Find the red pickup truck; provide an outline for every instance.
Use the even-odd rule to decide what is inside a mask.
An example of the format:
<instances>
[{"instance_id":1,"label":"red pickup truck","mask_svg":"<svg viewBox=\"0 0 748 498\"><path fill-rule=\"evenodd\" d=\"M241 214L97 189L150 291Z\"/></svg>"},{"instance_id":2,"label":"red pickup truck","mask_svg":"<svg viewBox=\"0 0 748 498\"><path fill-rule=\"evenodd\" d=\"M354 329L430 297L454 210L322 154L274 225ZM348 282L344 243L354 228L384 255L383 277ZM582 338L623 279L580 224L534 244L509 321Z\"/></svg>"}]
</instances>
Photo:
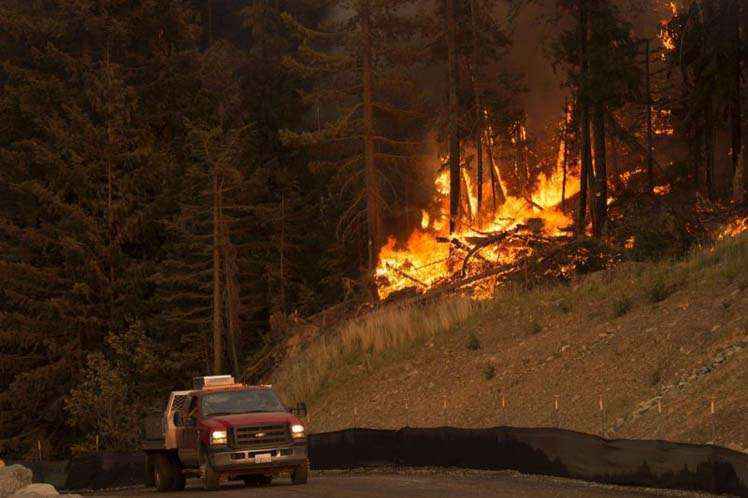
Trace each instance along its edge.
<instances>
[{"instance_id":1,"label":"red pickup truck","mask_svg":"<svg viewBox=\"0 0 748 498\"><path fill-rule=\"evenodd\" d=\"M210 376L195 379L195 390L171 392L162 416L146 422L142 447L146 454L146 486L154 486L160 491L184 490L187 477L200 477L206 490L217 490L222 481L241 479L248 485L270 484L274 476L289 472L293 484L302 484L308 481L309 467L305 429L302 421L295 415L306 416L306 408L302 403L293 411L284 406L270 386L249 386L235 383L231 376Z\"/></svg>"}]
</instances>

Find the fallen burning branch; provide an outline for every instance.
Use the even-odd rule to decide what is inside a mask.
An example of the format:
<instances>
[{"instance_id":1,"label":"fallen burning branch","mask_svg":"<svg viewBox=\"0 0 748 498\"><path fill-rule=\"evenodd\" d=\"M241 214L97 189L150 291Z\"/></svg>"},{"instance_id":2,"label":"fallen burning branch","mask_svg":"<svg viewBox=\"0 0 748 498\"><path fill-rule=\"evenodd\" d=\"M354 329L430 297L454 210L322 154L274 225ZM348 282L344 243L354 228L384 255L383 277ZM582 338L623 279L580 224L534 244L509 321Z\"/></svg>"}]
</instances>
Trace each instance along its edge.
<instances>
[{"instance_id":1,"label":"fallen burning branch","mask_svg":"<svg viewBox=\"0 0 748 498\"><path fill-rule=\"evenodd\" d=\"M400 276L424 288L429 288L428 284L427 284L407 273L403 270L387 262L386 267Z\"/></svg>"}]
</instances>

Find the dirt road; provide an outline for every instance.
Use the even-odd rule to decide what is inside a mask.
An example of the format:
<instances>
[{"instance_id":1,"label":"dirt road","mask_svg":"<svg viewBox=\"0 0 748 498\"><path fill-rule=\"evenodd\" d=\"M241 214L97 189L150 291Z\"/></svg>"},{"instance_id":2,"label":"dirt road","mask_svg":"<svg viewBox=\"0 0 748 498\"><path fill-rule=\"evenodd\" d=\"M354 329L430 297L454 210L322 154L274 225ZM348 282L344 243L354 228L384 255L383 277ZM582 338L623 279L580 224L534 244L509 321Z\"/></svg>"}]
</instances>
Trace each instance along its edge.
<instances>
[{"instance_id":1,"label":"dirt road","mask_svg":"<svg viewBox=\"0 0 748 498\"><path fill-rule=\"evenodd\" d=\"M428 470L406 471L385 470L374 472L330 472L314 474L307 485L294 486L285 478L277 478L271 486L248 488L239 483L227 483L217 492L204 492L197 481L188 483L188 489L181 493L170 493L171 496L218 498L244 497L261 498L392 498L396 497L413 498L457 498L466 497L485 498L508 497L524 498L547 497L581 498L604 497L705 496L709 495L674 491L599 485L579 481L526 475L509 472L452 471L432 471ZM140 498L170 496L155 492L151 489L133 489L98 494L94 496L134 496Z\"/></svg>"}]
</instances>

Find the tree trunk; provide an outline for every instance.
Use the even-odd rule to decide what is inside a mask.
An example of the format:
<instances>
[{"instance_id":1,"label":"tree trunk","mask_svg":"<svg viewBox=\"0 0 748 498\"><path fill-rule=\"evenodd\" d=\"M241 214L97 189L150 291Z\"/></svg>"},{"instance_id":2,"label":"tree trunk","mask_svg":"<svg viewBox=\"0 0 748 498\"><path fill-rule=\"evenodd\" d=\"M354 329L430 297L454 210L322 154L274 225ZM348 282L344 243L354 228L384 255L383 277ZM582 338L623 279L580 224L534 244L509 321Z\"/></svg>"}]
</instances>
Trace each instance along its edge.
<instances>
[{"instance_id":1,"label":"tree trunk","mask_svg":"<svg viewBox=\"0 0 748 498\"><path fill-rule=\"evenodd\" d=\"M748 205L748 120L746 116L742 116L742 129L741 154L742 158L741 162L742 168L741 174L742 180L742 196L742 203ZM742 28L742 50L741 57L743 65L742 67L743 71L748 63L748 6L743 2L738 1L741 11L740 16ZM742 88L741 99L748 95L748 89ZM748 80L746 77L744 81Z\"/></svg>"},{"instance_id":2,"label":"tree trunk","mask_svg":"<svg viewBox=\"0 0 748 498\"><path fill-rule=\"evenodd\" d=\"M212 164L213 188L213 206L212 210L213 236L213 311L212 322L213 344L213 375L219 375L223 373L223 348L222 339L223 319L222 315L223 309L223 294L221 284L221 244L222 240L221 219L221 198L219 172L216 164Z\"/></svg>"},{"instance_id":3,"label":"tree trunk","mask_svg":"<svg viewBox=\"0 0 748 498\"><path fill-rule=\"evenodd\" d=\"M240 379L240 371L238 357L237 338L239 335L239 309L240 303L238 277L238 268L236 258L236 249L230 241L227 227L225 226L223 243L224 251L224 270L226 293L226 307L228 323L227 332L227 344L229 352L229 358L231 362L232 372L235 378Z\"/></svg>"},{"instance_id":4,"label":"tree trunk","mask_svg":"<svg viewBox=\"0 0 748 498\"><path fill-rule=\"evenodd\" d=\"M494 155L492 138L489 136L485 136L485 141L487 149L487 153L489 160L489 167L491 179L492 199L493 210L495 211L497 207L497 199L499 204L504 204L505 200L504 192L501 183L501 179L500 172L494 162Z\"/></svg>"},{"instance_id":5,"label":"tree trunk","mask_svg":"<svg viewBox=\"0 0 748 498\"><path fill-rule=\"evenodd\" d=\"M279 305L281 314L285 316L286 311L285 286L285 240L286 206L285 193L282 191L281 200L281 222L280 233L279 262L279 301L280 301Z\"/></svg>"},{"instance_id":6,"label":"tree trunk","mask_svg":"<svg viewBox=\"0 0 748 498\"><path fill-rule=\"evenodd\" d=\"M595 164L594 186L594 202L595 216L593 216L593 235L596 237L601 237L603 233L607 217L607 172L606 149L605 114L605 106L601 103L596 103L594 107Z\"/></svg>"},{"instance_id":7,"label":"tree trunk","mask_svg":"<svg viewBox=\"0 0 748 498\"><path fill-rule=\"evenodd\" d=\"M714 179L715 153L715 131L713 101L710 95L707 99L705 111L704 145L705 163L705 183L708 199L712 201L716 198Z\"/></svg>"},{"instance_id":8,"label":"tree trunk","mask_svg":"<svg viewBox=\"0 0 748 498\"><path fill-rule=\"evenodd\" d=\"M645 52L646 62L645 60L646 72L645 76L646 82L646 141L646 160L647 182L647 192L651 194L654 189L653 154L653 137L652 114L651 78L650 59L650 40L647 38L645 45Z\"/></svg>"},{"instance_id":9,"label":"tree trunk","mask_svg":"<svg viewBox=\"0 0 748 498\"><path fill-rule=\"evenodd\" d=\"M474 136L476 160L477 170L476 169L477 199L477 213L479 220L482 212L483 194L483 156L482 139L484 119L480 86L478 82L477 73L479 65L478 60L478 36L477 11L476 0L472 0L470 5L471 11L472 37L473 81L473 87L475 102L476 121L474 129Z\"/></svg>"},{"instance_id":10,"label":"tree trunk","mask_svg":"<svg viewBox=\"0 0 748 498\"><path fill-rule=\"evenodd\" d=\"M569 101L567 96L564 101L564 125L562 135L561 146L563 147L562 166L562 178L561 201L561 208L562 212L565 212L566 198L566 192L567 176L569 152L568 150L569 126L568 112L569 108Z\"/></svg>"},{"instance_id":11,"label":"tree trunk","mask_svg":"<svg viewBox=\"0 0 748 498\"><path fill-rule=\"evenodd\" d=\"M586 227L587 190L592 161L590 137L589 102L583 87L579 92L578 100L579 104L580 142L580 158L581 162L580 175L579 205L577 215L576 234L580 236L584 235ZM588 66L588 56L587 52L588 38L588 19L587 0L580 0L580 26L581 74L582 85L586 85Z\"/></svg>"},{"instance_id":12,"label":"tree trunk","mask_svg":"<svg viewBox=\"0 0 748 498\"><path fill-rule=\"evenodd\" d=\"M445 0L446 4L445 10L448 52L449 113L449 161L450 183L450 211L449 230L451 235L456 231L460 205L460 155L458 129L458 99L457 95L458 75L458 67L456 39L456 23L454 5L454 0Z\"/></svg>"},{"instance_id":13,"label":"tree trunk","mask_svg":"<svg viewBox=\"0 0 748 498\"><path fill-rule=\"evenodd\" d=\"M105 50L105 67L107 84L106 91L107 95L106 112L106 149L105 153L106 159L107 191L107 239L108 291L108 304L109 310L108 324L110 331L114 329L114 303L115 297L114 293L115 279L115 246L114 223L113 200L113 169L112 160L114 139L112 125L113 116L112 103L114 100L114 95L112 95L112 79L111 56L108 39Z\"/></svg>"},{"instance_id":14,"label":"tree trunk","mask_svg":"<svg viewBox=\"0 0 748 498\"><path fill-rule=\"evenodd\" d=\"M363 58L362 72L363 86L364 142L366 197L368 238L367 242L369 275L373 274L375 262L374 251L379 248L381 219L380 215L380 199L378 178L375 166L374 152L373 109L373 74L371 20L370 4L367 0L362 6L361 15Z\"/></svg>"},{"instance_id":15,"label":"tree trunk","mask_svg":"<svg viewBox=\"0 0 748 498\"><path fill-rule=\"evenodd\" d=\"M732 186L733 200L739 204L743 202L744 196L742 177L744 173L742 169L743 153L743 143L746 137L743 133L742 98L742 60L743 52L741 43L743 42L745 35L741 36L741 16L746 9L742 1L732 0L730 20L734 47L734 73L733 80L734 86L732 94L731 113L731 132Z\"/></svg>"},{"instance_id":16,"label":"tree trunk","mask_svg":"<svg viewBox=\"0 0 748 498\"><path fill-rule=\"evenodd\" d=\"M715 134L716 130L715 119L715 110L714 99L712 95L708 94L705 99L704 118L704 143L705 165L705 186L709 200L715 200L715 180L714 176L715 156ZM705 0L702 2L703 8L703 20L706 31L706 43L710 43L722 34L718 30L717 17L715 11L715 5L716 0ZM713 75L707 74L713 84Z\"/></svg>"}]
</instances>

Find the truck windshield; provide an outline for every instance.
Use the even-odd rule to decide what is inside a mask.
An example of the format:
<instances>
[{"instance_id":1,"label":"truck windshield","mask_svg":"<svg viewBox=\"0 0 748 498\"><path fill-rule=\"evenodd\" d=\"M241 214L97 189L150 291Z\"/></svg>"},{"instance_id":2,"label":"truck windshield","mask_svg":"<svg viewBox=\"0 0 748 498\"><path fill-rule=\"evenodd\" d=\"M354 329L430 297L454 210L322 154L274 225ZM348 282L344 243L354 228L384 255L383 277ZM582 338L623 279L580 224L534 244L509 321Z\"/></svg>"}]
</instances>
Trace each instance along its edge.
<instances>
[{"instance_id":1,"label":"truck windshield","mask_svg":"<svg viewBox=\"0 0 748 498\"><path fill-rule=\"evenodd\" d=\"M285 409L272 390L262 389L264 390L230 391L218 392L209 394L202 396L201 406L204 417L232 414L285 411Z\"/></svg>"}]
</instances>

